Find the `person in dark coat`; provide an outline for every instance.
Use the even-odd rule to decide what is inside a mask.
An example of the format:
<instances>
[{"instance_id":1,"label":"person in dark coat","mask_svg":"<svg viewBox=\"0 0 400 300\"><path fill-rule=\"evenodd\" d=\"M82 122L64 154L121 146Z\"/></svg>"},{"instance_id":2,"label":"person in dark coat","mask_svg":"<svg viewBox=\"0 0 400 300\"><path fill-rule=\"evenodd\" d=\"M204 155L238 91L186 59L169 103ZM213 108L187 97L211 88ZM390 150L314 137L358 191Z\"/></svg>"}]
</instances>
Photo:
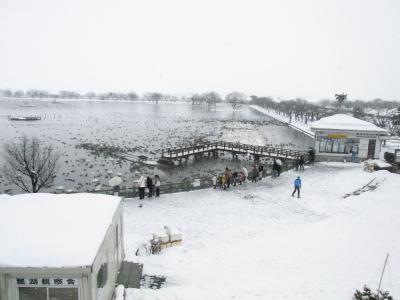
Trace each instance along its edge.
<instances>
[{"instance_id":1,"label":"person in dark coat","mask_svg":"<svg viewBox=\"0 0 400 300\"><path fill-rule=\"evenodd\" d=\"M301 181L300 176L297 176L297 177L294 182L294 190L292 194L292 196L293 198L295 193L297 190L298 198L300 198L300 197Z\"/></svg>"},{"instance_id":2,"label":"person in dark coat","mask_svg":"<svg viewBox=\"0 0 400 300\"><path fill-rule=\"evenodd\" d=\"M225 183L227 188L229 188L231 183L231 172L228 168L227 166L224 173L225 177Z\"/></svg>"},{"instance_id":3,"label":"person in dark coat","mask_svg":"<svg viewBox=\"0 0 400 300\"><path fill-rule=\"evenodd\" d=\"M308 156L310 164L313 165L315 160L315 151L312 147L308 152Z\"/></svg>"},{"instance_id":4,"label":"person in dark coat","mask_svg":"<svg viewBox=\"0 0 400 300\"><path fill-rule=\"evenodd\" d=\"M263 177L264 166L261 164L260 164L258 169L259 173L259 180L261 181Z\"/></svg>"},{"instance_id":5,"label":"person in dark coat","mask_svg":"<svg viewBox=\"0 0 400 300\"><path fill-rule=\"evenodd\" d=\"M305 159L304 155L301 155L299 161L299 168L300 170L304 170L305 160Z\"/></svg>"},{"instance_id":6,"label":"person in dark coat","mask_svg":"<svg viewBox=\"0 0 400 300\"><path fill-rule=\"evenodd\" d=\"M257 182L258 178L258 168L256 164L253 165L252 174L252 182Z\"/></svg>"},{"instance_id":7,"label":"person in dark coat","mask_svg":"<svg viewBox=\"0 0 400 300\"><path fill-rule=\"evenodd\" d=\"M160 195L160 187L161 183L159 175L155 175L154 185L155 187L155 191L156 197L159 197Z\"/></svg>"},{"instance_id":8,"label":"person in dark coat","mask_svg":"<svg viewBox=\"0 0 400 300\"><path fill-rule=\"evenodd\" d=\"M238 172L236 171L235 170L232 174L231 178L231 182L233 186L237 186L236 185L238 178Z\"/></svg>"},{"instance_id":9,"label":"person in dark coat","mask_svg":"<svg viewBox=\"0 0 400 300\"><path fill-rule=\"evenodd\" d=\"M273 162L272 171L272 176L273 178L278 177L278 170L279 166L274 158Z\"/></svg>"},{"instance_id":10,"label":"person in dark coat","mask_svg":"<svg viewBox=\"0 0 400 300\"><path fill-rule=\"evenodd\" d=\"M146 184L147 189L148 187L148 197L152 197L153 193L153 182L151 178L152 177L147 177Z\"/></svg>"}]
</instances>

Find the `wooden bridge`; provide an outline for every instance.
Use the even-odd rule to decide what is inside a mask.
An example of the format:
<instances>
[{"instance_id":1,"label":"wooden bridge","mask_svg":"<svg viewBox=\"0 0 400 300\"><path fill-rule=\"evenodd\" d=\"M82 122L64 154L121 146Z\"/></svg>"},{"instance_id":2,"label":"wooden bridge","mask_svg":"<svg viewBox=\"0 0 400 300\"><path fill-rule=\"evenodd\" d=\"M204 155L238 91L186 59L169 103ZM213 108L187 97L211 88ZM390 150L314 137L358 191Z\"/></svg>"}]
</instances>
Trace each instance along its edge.
<instances>
[{"instance_id":1,"label":"wooden bridge","mask_svg":"<svg viewBox=\"0 0 400 300\"><path fill-rule=\"evenodd\" d=\"M205 154L217 156L219 151L230 152L234 155L241 154L253 155L256 160L262 157L276 158L293 160L302 155L306 155L305 151L292 150L266 146L262 146L238 143L226 142L221 141L217 142L203 143L187 147L162 149L161 158L162 161L186 159L192 156L202 155Z\"/></svg>"}]
</instances>

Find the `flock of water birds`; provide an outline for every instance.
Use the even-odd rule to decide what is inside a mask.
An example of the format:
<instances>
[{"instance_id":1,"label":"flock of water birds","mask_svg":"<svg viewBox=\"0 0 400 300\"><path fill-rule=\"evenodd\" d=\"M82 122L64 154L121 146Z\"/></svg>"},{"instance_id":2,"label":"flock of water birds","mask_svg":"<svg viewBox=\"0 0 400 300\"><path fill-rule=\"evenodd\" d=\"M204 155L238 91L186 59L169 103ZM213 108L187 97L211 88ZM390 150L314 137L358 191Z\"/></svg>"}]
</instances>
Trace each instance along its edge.
<instances>
[{"instance_id":1,"label":"flock of water birds","mask_svg":"<svg viewBox=\"0 0 400 300\"><path fill-rule=\"evenodd\" d=\"M230 139L235 142L243 133L256 132L263 126L267 129L271 121L252 120L237 118L233 119L208 117L207 113L190 115L187 110L182 112L173 107L165 110L155 110L147 104L140 104L145 107L140 107L143 111L137 113L135 105L129 104L120 104L116 105L101 103L90 105L78 103L68 103L55 105L49 102L40 104L34 107L24 107L24 112L18 111L20 113L42 115L46 114L46 118L36 122L13 122L0 117L1 124L5 129L0 135L0 142L5 142L23 135L38 137L46 145L52 145L61 155L59 163L59 171L53 187L47 190L52 191L59 187L71 191L81 191L105 189L109 189L108 183L109 179L116 175L122 178L124 186L131 187L140 174L152 176L156 174L160 175L163 182L177 182L212 175L224 169L226 165L230 163L230 155L221 155L218 161L203 160L189 165L182 165L171 167L165 167L156 164L152 165L129 161L117 157L111 154L128 152L155 161L161 154L161 149L166 148L187 145L196 140L211 140ZM2 175L0 175L0 192L11 193L21 192ZM11 105L5 114L14 112Z\"/></svg>"}]
</instances>

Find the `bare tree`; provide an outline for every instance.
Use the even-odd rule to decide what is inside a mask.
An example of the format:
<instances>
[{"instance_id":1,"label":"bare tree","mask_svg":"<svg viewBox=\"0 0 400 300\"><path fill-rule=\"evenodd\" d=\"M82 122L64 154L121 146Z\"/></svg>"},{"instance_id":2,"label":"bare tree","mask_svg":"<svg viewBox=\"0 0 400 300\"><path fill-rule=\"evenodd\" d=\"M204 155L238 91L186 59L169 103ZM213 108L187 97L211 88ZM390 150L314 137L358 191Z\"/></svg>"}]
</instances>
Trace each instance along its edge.
<instances>
[{"instance_id":1,"label":"bare tree","mask_svg":"<svg viewBox=\"0 0 400 300\"><path fill-rule=\"evenodd\" d=\"M5 165L2 172L7 179L24 191L30 193L37 193L42 187L50 187L53 185L56 175L59 156L51 146L42 148L38 139L34 137L30 138L24 135L19 142L10 141L4 145Z\"/></svg>"},{"instance_id":2,"label":"bare tree","mask_svg":"<svg viewBox=\"0 0 400 300\"><path fill-rule=\"evenodd\" d=\"M214 106L216 106L217 103L221 102L221 97L215 92L208 92L203 94L202 93L202 98L203 97L205 101L207 106L209 107Z\"/></svg>"},{"instance_id":3,"label":"bare tree","mask_svg":"<svg viewBox=\"0 0 400 300\"><path fill-rule=\"evenodd\" d=\"M156 104L163 99L163 94L162 94L158 92L149 92L144 94L143 97L146 101L151 101L156 103Z\"/></svg>"},{"instance_id":4,"label":"bare tree","mask_svg":"<svg viewBox=\"0 0 400 300\"><path fill-rule=\"evenodd\" d=\"M237 111L241 109L242 104L246 101L247 97L245 94L238 92L232 92L232 93L227 94L225 98L226 102L230 103L234 111Z\"/></svg>"}]
</instances>

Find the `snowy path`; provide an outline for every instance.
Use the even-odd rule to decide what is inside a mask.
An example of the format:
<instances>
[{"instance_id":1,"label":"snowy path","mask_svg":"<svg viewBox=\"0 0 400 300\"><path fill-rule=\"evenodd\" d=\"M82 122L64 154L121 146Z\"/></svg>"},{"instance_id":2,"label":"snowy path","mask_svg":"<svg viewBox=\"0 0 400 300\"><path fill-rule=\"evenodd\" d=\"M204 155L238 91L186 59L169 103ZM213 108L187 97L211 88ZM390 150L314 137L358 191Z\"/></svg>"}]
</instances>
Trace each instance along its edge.
<instances>
[{"instance_id":1,"label":"snowy path","mask_svg":"<svg viewBox=\"0 0 400 300\"><path fill-rule=\"evenodd\" d=\"M165 287L159 290L137 289L127 289L127 299L325 299L350 299L356 288L361 288L364 283L375 286L386 252L391 254L388 276L384 280L384 288L390 289L396 296L400 296L398 288L391 286L395 272L400 272L400 237L397 230L400 226L400 203L395 199L400 177L383 171L372 173L363 172L361 165L336 163L332 164L318 164L302 173L303 186L301 199L289 197L292 191L292 182L297 173L290 171L275 180L269 178L258 184L249 184L245 187L237 187L228 191L214 190L166 195L156 200L144 200L142 209L138 207L139 200L127 201L125 207L125 238L127 259L144 264L144 273L164 275L168 277ZM159 256L139 257L134 256L136 248L151 237L153 232L161 232L164 225L180 230L183 236L183 245L165 250ZM374 177L387 179L374 191L343 199L344 195L367 183Z\"/></svg>"},{"instance_id":2,"label":"snowy path","mask_svg":"<svg viewBox=\"0 0 400 300\"><path fill-rule=\"evenodd\" d=\"M257 111L277 120L287 125L300 132L301 132L309 137L314 138L315 136L314 132L311 131L311 121L307 124L304 123L299 121L293 120L289 123L290 119L289 118L278 114L272 110L266 109L260 106L256 105L250 105L251 108Z\"/></svg>"}]
</instances>

